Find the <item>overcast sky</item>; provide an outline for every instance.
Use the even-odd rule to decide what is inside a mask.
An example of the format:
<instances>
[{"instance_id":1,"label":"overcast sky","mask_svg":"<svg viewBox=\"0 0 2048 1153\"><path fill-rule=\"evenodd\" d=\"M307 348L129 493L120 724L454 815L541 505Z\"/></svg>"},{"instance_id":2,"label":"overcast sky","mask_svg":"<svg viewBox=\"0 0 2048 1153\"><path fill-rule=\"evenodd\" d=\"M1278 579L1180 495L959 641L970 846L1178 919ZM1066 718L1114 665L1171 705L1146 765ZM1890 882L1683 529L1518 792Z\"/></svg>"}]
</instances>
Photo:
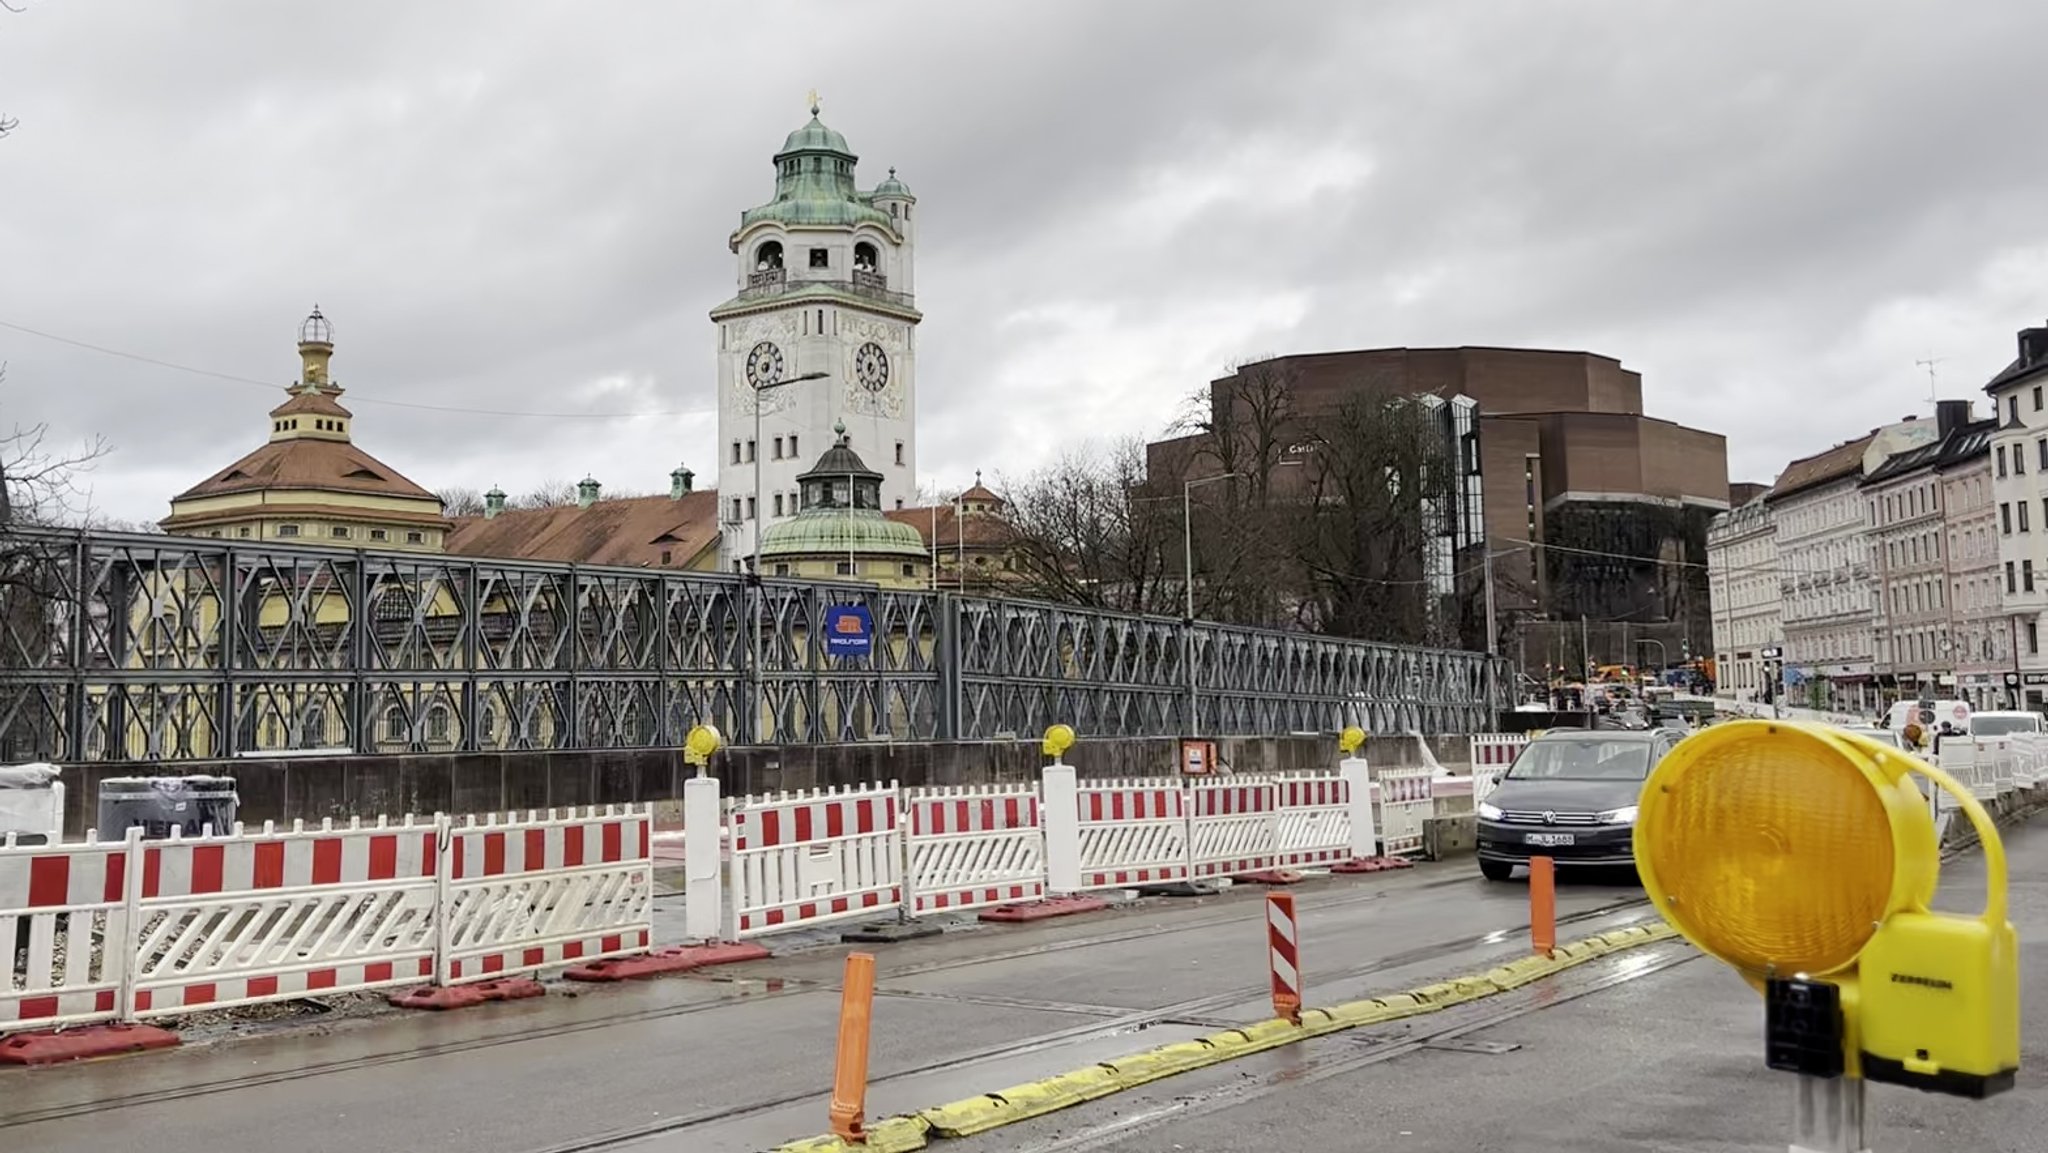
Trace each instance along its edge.
<instances>
[{"instance_id":1,"label":"overcast sky","mask_svg":"<svg viewBox=\"0 0 2048 1153\"><path fill-rule=\"evenodd\" d=\"M1189 391L1248 353L1486 343L1593 349L1642 372L1651 414L1727 434L1732 478L1768 480L1789 460L1927 406L1931 354L1943 396L1969 396L2012 357L2014 331L2048 315L2048 150L2040 146L2039 44L2048 43L2048 5L2033 3L1330 2L564 3L29 0L25 14L0 13L0 111L21 123L0 145L0 322L230 377L290 381L298 321L316 300L332 320L359 443L426 486L522 489L591 472L610 486L659 491L678 460L712 473L714 333L705 312L732 293L731 228L772 190L770 158L817 88L870 186L893 164L919 197L920 457L930 480L958 486L978 468L1016 476L1084 436L1160 433ZM67 441L103 434L115 448L89 478L98 510L114 518L161 518L169 497L262 441L277 391L126 359L0 327L0 424L46 422Z\"/></svg>"}]
</instances>

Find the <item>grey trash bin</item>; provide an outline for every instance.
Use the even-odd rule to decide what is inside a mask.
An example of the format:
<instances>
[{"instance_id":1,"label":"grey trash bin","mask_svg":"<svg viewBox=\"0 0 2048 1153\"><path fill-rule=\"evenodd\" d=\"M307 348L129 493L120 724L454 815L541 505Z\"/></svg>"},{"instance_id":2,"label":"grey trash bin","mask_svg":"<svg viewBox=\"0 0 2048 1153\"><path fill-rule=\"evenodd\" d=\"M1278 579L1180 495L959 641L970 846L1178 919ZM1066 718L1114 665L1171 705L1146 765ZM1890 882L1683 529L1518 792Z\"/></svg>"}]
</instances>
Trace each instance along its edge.
<instances>
[{"instance_id":1,"label":"grey trash bin","mask_svg":"<svg viewBox=\"0 0 2048 1153\"><path fill-rule=\"evenodd\" d=\"M211 776L184 776L180 777L112 778L100 782L97 800L97 829L100 840L123 840L129 828L141 825L146 839L167 838L175 827L183 836L198 837L209 826L217 835L230 832L237 818L239 799L234 778Z\"/></svg>"}]
</instances>

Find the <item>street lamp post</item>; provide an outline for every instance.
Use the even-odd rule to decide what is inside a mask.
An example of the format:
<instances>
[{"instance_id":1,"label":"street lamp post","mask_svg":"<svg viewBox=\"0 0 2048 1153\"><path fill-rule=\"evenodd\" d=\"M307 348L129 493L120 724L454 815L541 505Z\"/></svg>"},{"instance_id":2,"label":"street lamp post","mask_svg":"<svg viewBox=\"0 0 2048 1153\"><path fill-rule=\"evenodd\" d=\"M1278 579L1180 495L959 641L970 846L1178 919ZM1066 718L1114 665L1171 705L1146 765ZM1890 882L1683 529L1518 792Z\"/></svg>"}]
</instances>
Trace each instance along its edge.
<instances>
[{"instance_id":1,"label":"street lamp post","mask_svg":"<svg viewBox=\"0 0 2048 1153\"><path fill-rule=\"evenodd\" d=\"M753 592L751 611L750 709L752 713L749 724L750 744L761 741L763 693L761 670L762 657L764 594L760 569L761 529L766 510L762 489L761 443L764 394L772 390L801 382L822 379L830 375L820 370L793 377L753 384L753 438L750 455L753 468L753 491L750 498L755 502L749 530L750 546L747 580Z\"/></svg>"}]
</instances>

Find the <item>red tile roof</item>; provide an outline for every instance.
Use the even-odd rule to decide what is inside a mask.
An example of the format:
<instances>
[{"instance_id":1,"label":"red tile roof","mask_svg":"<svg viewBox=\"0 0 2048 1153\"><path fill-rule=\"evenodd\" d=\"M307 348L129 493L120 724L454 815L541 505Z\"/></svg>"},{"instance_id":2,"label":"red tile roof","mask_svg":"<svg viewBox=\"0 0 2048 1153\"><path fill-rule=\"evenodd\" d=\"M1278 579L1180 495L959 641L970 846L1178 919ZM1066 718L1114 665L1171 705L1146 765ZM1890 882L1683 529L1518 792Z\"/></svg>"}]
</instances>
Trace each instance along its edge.
<instances>
[{"instance_id":1,"label":"red tile roof","mask_svg":"<svg viewBox=\"0 0 2048 1153\"><path fill-rule=\"evenodd\" d=\"M682 567L719 542L717 494L707 489L675 499L662 495L597 501L588 508L571 505L533 509L509 509L492 518L479 516L456 519L446 541L446 551L457 555L627 566Z\"/></svg>"}]
</instances>

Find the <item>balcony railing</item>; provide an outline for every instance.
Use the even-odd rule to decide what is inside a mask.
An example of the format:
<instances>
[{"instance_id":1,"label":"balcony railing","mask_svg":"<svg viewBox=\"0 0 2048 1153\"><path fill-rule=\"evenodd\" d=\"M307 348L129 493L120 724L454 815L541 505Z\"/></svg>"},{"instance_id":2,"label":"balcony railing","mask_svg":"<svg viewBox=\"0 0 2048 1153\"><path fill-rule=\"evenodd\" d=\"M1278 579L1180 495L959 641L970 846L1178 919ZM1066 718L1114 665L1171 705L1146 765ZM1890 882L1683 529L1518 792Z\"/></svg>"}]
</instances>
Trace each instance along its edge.
<instances>
[{"instance_id":1,"label":"balcony railing","mask_svg":"<svg viewBox=\"0 0 2048 1153\"><path fill-rule=\"evenodd\" d=\"M908 294L888 290L886 274L855 269L848 280L801 278L790 278L786 269L770 269L750 273L746 287L740 293L740 299L760 299L809 288L823 288L856 295L907 308L912 306L912 297Z\"/></svg>"}]
</instances>

